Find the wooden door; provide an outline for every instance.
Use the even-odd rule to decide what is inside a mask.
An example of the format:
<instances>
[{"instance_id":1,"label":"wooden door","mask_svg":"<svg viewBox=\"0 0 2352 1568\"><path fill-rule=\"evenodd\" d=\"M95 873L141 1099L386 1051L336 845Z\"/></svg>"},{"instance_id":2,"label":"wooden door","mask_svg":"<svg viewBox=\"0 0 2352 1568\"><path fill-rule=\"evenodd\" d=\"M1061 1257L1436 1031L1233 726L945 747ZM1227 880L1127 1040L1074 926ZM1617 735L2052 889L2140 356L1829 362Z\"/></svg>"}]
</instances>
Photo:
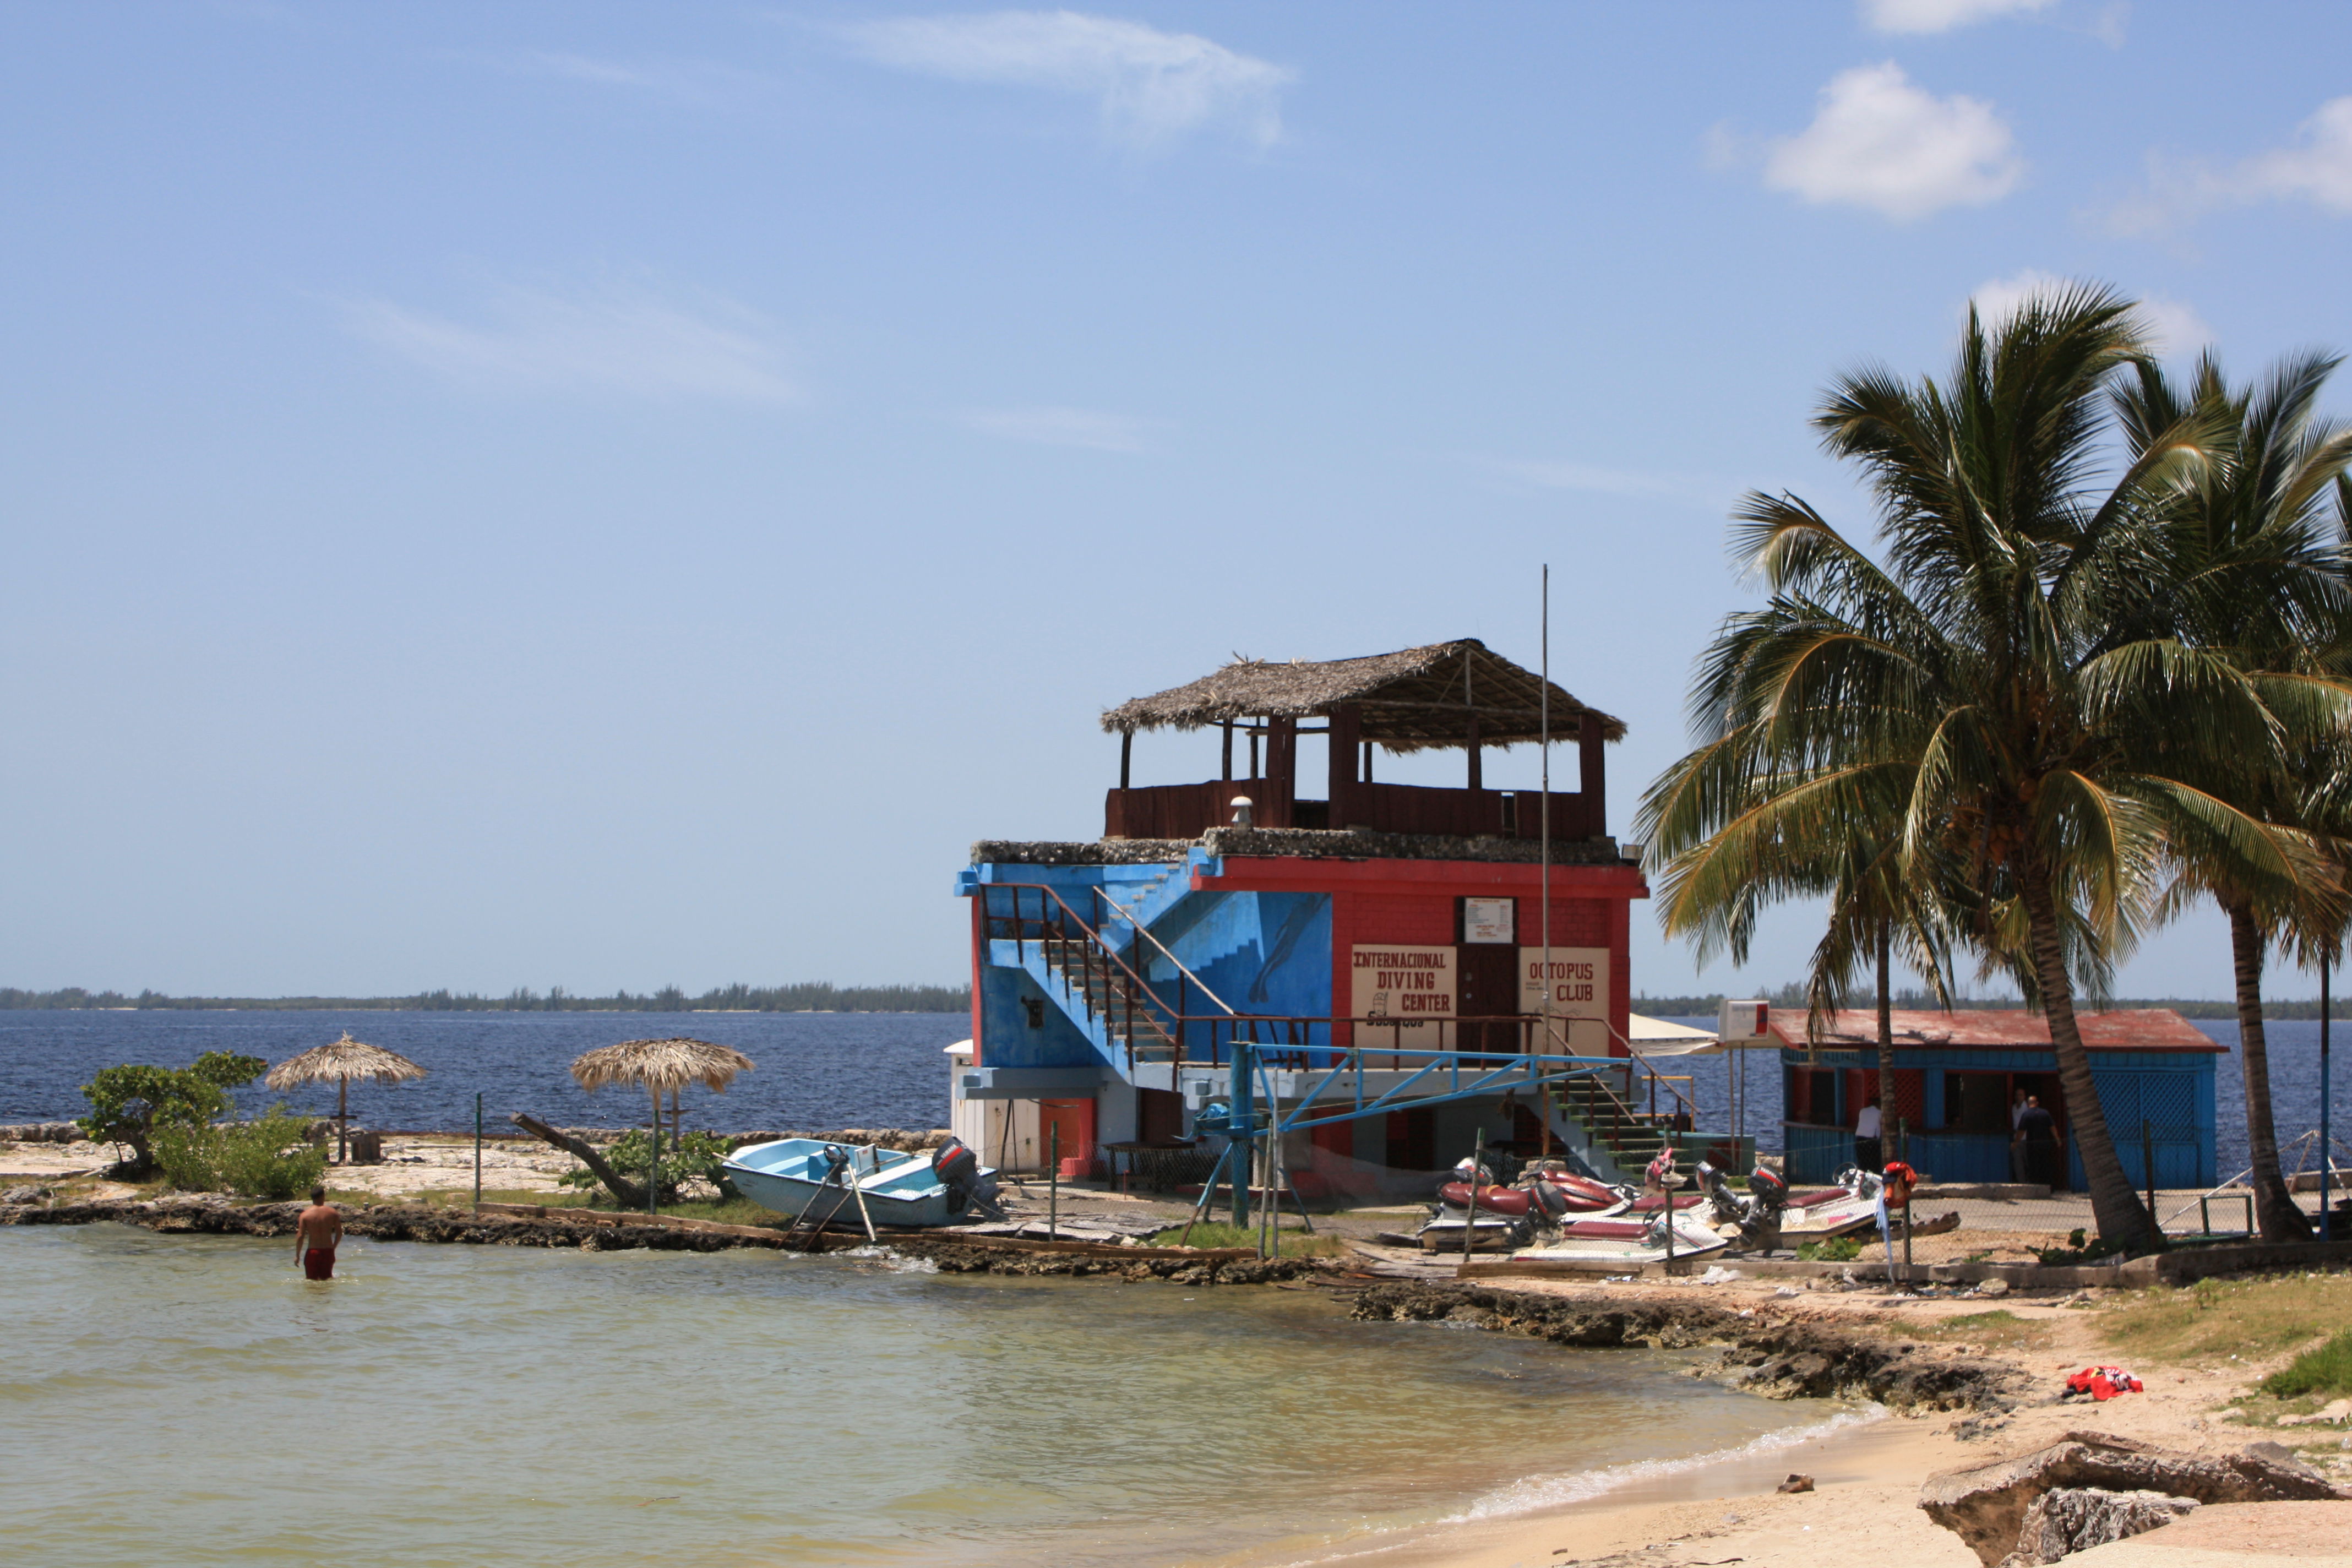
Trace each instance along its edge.
<instances>
[{"instance_id":1,"label":"wooden door","mask_svg":"<svg viewBox=\"0 0 2352 1568\"><path fill-rule=\"evenodd\" d=\"M1456 899L1456 1017L1465 1019L1509 1017L1521 1012L1517 934L1506 924L1498 929L1502 941L1470 941L1475 933L1467 923L1467 899ZM1464 1024L1459 1026L1460 1048L1504 1055L1520 1052L1522 1046L1517 1026Z\"/></svg>"},{"instance_id":2,"label":"wooden door","mask_svg":"<svg viewBox=\"0 0 2352 1568\"><path fill-rule=\"evenodd\" d=\"M1169 1144L1181 1141L1182 1133L1182 1097L1176 1091L1138 1088L1138 1141L1147 1144Z\"/></svg>"},{"instance_id":3,"label":"wooden door","mask_svg":"<svg viewBox=\"0 0 2352 1568\"><path fill-rule=\"evenodd\" d=\"M1400 1171L1424 1172L1435 1169L1434 1109L1423 1108L1389 1112L1385 1118L1386 1149L1385 1159L1388 1168Z\"/></svg>"}]
</instances>

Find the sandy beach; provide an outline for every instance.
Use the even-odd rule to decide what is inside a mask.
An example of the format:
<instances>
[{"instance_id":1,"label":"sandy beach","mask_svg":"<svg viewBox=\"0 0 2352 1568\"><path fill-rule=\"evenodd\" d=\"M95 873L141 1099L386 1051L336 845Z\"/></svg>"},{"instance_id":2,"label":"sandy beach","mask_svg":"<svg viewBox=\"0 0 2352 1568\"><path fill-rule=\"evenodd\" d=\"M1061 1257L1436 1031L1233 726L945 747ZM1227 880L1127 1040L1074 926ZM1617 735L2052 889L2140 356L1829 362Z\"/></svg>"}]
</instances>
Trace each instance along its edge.
<instances>
[{"instance_id":1,"label":"sandy beach","mask_svg":"<svg viewBox=\"0 0 2352 1568\"><path fill-rule=\"evenodd\" d=\"M471 1189L475 1171L473 1141L453 1135L387 1136L382 1163L330 1165L323 1178L337 1194L364 1195L363 1201L415 1197L425 1193ZM84 1142L68 1143L21 1142L0 1146L0 1187L73 1182L76 1194L91 1200L129 1196L142 1189L101 1178L120 1152L113 1145ZM534 1140L485 1139L482 1148L482 1179L485 1191L557 1192L561 1177L577 1164L569 1155Z\"/></svg>"},{"instance_id":2,"label":"sandy beach","mask_svg":"<svg viewBox=\"0 0 2352 1568\"><path fill-rule=\"evenodd\" d=\"M1735 1563L1769 1568L1975 1568L1976 1554L1916 1507L1921 1482L1934 1471L2033 1449L2070 1431L2097 1431L2189 1451L2227 1450L2266 1438L2338 1443L2337 1428L2306 1428L2298 1433L2245 1427L2214 1415L2284 1357L2210 1366L2161 1363L2126 1356L2102 1338L2096 1293L2051 1293L2040 1300L1913 1299L1873 1291L1815 1290L1787 1297L1766 1281L1723 1284L1648 1283L1609 1287L1628 1296L1705 1292L1711 1303L1903 1333L2000 1308L2045 1342L2030 1352L1988 1352L2021 1369L2032 1381L2015 1413L1977 1419L1966 1412L1892 1413L1798 1443L1700 1462L1637 1467L1621 1477L1560 1478L1550 1484L1565 1492L1603 1483L1597 1494L1555 1504L1493 1495L1454 1521L1302 1551L1297 1545L1228 1560L1232 1568L1323 1563L1360 1568L1686 1568ZM2339 1517L2263 1515L2280 1521L2266 1540L2234 1548L2239 1562L2352 1563ZM2056 1402L2067 1373L2090 1363L2125 1363L2144 1381L2145 1392L2100 1404ZM2305 1457L2352 1485L2352 1448ZM1826 1417L1814 1401L1790 1403L1792 1427ZM1792 1473L1812 1477L1811 1491L1784 1494L1775 1489ZM1575 1288L1533 1284L1530 1293L1581 1293ZM2193 1568L2185 1548L2171 1568Z\"/></svg>"}]
</instances>

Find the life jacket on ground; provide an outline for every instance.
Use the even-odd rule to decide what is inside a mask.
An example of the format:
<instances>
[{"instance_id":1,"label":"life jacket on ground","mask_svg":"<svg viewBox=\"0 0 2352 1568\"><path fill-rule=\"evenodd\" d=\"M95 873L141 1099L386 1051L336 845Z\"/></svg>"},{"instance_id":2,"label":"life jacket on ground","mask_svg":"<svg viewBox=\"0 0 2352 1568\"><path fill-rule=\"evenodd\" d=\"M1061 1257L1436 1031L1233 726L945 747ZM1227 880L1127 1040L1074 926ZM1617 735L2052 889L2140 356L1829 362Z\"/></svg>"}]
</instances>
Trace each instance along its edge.
<instances>
[{"instance_id":1,"label":"life jacket on ground","mask_svg":"<svg viewBox=\"0 0 2352 1568\"><path fill-rule=\"evenodd\" d=\"M2087 1367L2069 1376L2065 1384L2068 1395L2089 1394L2095 1401L2104 1402L2126 1393L2144 1392L2143 1384L2121 1367L2108 1366Z\"/></svg>"}]
</instances>

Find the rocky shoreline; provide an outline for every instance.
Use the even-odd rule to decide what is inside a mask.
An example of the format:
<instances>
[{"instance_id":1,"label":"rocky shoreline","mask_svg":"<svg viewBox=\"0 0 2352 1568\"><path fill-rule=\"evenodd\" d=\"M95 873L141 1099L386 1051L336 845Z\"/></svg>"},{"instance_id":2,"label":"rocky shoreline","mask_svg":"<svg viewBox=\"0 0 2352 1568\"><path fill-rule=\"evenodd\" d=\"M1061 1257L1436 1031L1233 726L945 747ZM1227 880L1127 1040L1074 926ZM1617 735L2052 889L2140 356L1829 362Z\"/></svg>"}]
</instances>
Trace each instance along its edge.
<instances>
[{"instance_id":1,"label":"rocky shoreline","mask_svg":"<svg viewBox=\"0 0 2352 1568\"><path fill-rule=\"evenodd\" d=\"M1772 1398L1865 1398L1908 1412L1967 1410L1999 1413L2013 1408L2024 1392L2028 1378L2011 1363L1804 1321L1739 1312L1703 1300L1522 1293L1468 1284L1402 1283L1370 1285L1358 1299L1351 1313L1356 1319L1449 1322L1484 1331L1522 1334L1575 1347L1725 1348L1719 1361L1697 1370L1701 1375L1729 1373L1735 1384Z\"/></svg>"},{"instance_id":2,"label":"rocky shoreline","mask_svg":"<svg viewBox=\"0 0 2352 1568\"><path fill-rule=\"evenodd\" d=\"M869 1245L863 1237L829 1233L794 1237L740 1226L711 1228L557 1217L520 1218L404 1205L374 1205L343 1209L345 1233L375 1240L609 1251L637 1249L711 1252L746 1247L807 1252L843 1252ZM1014 1250L915 1235L891 1235L882 1244L896 1255L925 1260L943 1272L1168 1281L1180 1284L1270 1284L1315 1276L1323 1271L1312 1259L1218 1259L1171 1250L1167 1258L1111 1257ZM236 1204L217 1197L199 1195L155 1200L104 1200L51 1205L0 1205L0 1226L129 1224L163 1234L290 1237L303 1203Z\"/></svg>"}]
</instances>

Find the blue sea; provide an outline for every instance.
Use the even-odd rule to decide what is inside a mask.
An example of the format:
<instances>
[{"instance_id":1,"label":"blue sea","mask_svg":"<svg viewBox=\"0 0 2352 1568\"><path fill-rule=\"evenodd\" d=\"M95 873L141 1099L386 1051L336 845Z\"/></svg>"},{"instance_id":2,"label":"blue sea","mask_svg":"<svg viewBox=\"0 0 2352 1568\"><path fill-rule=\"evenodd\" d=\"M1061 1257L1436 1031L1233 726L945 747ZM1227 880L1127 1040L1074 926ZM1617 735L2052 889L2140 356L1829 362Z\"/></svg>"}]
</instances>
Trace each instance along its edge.
<instances>
[{"instance_id":1,"label":"blue sea","mask_svg":"<svg viewBox=\"0 0 2352 1568\"><path fill-rule=\"evenodd\" d=\"M734 1047L756 1063L723 1095L689 1088L683 1107L686 1124L731 1131L943 1126L948 1113L947 1046L971 1035L968 1014L746 1014L146 1011L0 1011L0 1123L69 1120L89 1110L79 1089L102 1066L131 1062L182 1068L205 1051L233 1051L279 1062L344 1033L405 1056L427 1069L425 1079L393 1086L354 1082L350 1091L355 1121L388 1130L471 1131L478 1093L489 1128L511 1131L508 1114L520 1110L564 1127L641 1125L647 1105L634 1090L612 1087L590 1095L572 1081L567 1064L585 1050L634 1038L686 1035ZM299 1112L327 1114L335 1109L332 1085L278 1097L257 1082L238 1095L241 1109L257 1110L282 1097Z\"/></svg>"}]
</instances>

